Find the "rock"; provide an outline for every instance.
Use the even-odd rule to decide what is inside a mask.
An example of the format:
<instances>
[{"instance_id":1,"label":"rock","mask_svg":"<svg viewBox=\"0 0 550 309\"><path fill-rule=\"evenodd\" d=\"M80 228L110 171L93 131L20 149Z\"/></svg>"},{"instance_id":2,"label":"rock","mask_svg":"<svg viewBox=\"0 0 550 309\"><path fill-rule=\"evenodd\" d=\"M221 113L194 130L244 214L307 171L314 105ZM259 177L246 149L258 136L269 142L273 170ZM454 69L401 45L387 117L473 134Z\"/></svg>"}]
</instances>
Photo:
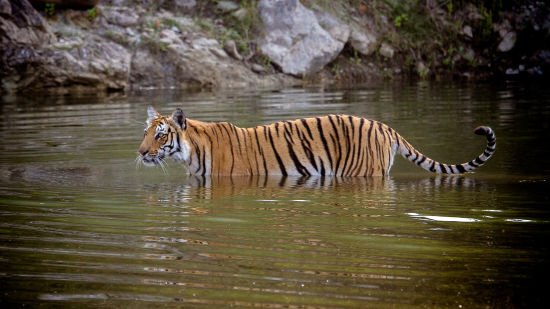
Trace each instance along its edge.
<instances>
[{"instance_id":1,"label":"rock","mask_svg":"<svg viewBox=\"0 0 550 309\"><path fill-rule=\"evenodd\" d=\"M11 9L11 5L9 1L7 0L0 0L0 14L9 15L13 14L12 13Z\"/></svg>"},{"instance_id":2,"label":"rock","mask_svg":"<svg viewBox=\"0 0 550 309\"><path fill-rule=\"evenodd\" d=\"M517 32L511 31L504 35L504 36L499 44L496 51L504 53L510 51L514 46L516 42L516 33Z\"/></svg>"},{"instance_id":3,"label":"rock","mask_svg":"<svg viewBox=\"0 0 550 309\"><path fill-rule=\"evenodd\" d=\"M218 9L224 12L230 12L238 10L240 7L239 5L234 2L230 1L225 1L221 0L223 1L219 1L217 5L216 4L217 9Z\"/></svg>"},{"instance_id":4,"label":"rock","mask_svg":"<svg viewBox=\"0 0 550 309\"><path fill-rule=\"evenodd\" d=\"M87 87L94 88L117 90L129 89L128 81L130 69L130 64L131 54L120 45L110 42L91 42L70 50L55 51L52 56L52 59L47 59L43 69L45 76L55 76L54 81L56 81L53 86L69 86L76 83ZM40 83L41 79L36 81Z\"/></svg>"},{"instance_id":5,"label":"rock","mask_svg":"<svg viewBox=\"0 0 550 309\"><path fill-rule=\"evenodd\" d=\"M508 68L505 72L506 75L517 75L519 74L519 70L517 69Z\"/></svg>"},{"instance_id":6,"label":"rock","mask_svg":"<svg viewBox=\"0 0 550 309\"><path fill-rule=\"evenodd\" d=\"M239 53L236 46L235 42L232 40L226 40L224 43L224 49L227 53L229 55L234 58L238 60L242 60L243 58Z\"/></svg>"},{"instance_id":7,"label":"rock","mask_svg":"<svg viewBox=\"0 0 550 309\"><path fill-rule=\"evenodd\" d=\"M220 58L228 58L228 56L226 52L222 49L217 40L213 39L204 38L200 38L198 39L193 41L191 45L194 49L198 50L207 51Z\"/></svg>"},{"instance_id":8,"label":"rock","mask_svg":"<svg viewBox=\"0 0 550 309\"><path fill-rule=\"evenodd\" d=\"M118 8L114 7L116 8L106 9L102 11L102 14L105 18L110 24L117 25L123 27L132 27L137 26L139 21L139 17L134 10L127 8L121 8L123 7Z\"/></svg>"},{"instance_id":9,"label":"rock","mask_svg":"<svg viewBox=\"0 0 550 309\"><path fill-rule=\"evenodd\" d=\"M251 66L251 70L257 73L265 73L267 70L264 68L265 67L259 64L253 63Z\"/></svg>"},{"instance_id":10,"label":"rock","mask_svg":"<svg viewBox=\"0 0 550 309\"><path fill-rule=\"evenodd\" d=\"M471 39L473 38L473 32L471 26L467 25L463 27L462 32L462 33L466 38Z\"/></svg>"},{"instance_id":11,"label":"rock","mask_svg":"<svg viewBox=\"0 0 550 309\"><path fill-rule=\"evenodd\" d=\"M259 39L259 46L262 52L281 68L284 73L291 74L295 76L305 76L313 74L319 71L336 57L344 47L344 43L333 38L326 30L322 28L313 12L302 5L299 0L261 0L258 5L258 11L263 22L263 37Z\"/></svg>"},{"instance_id":12,"label":"rock","mask_svg":"<svg viewBox=\"0 0 550 309\"><path fill-rule=\"evenodd\" d=\"M379 53L383 56L387 58L392 58L394 54L394 49L390 45L385 42L383 42L380 47L379 49Z\"/></svg>"},{"instance_id":13,"label":"rock","mask_svg":"<svg viewBox=\"0 0 550 309\"><path fill-rule=\"evenodd\" d=\"M474 4L470 3L468 3L465 10L466 12L466 19L470 22L474 24L478 22L479 20L483 19L483 17L480 13L478 9Z\"/></svg>"},{"instance_id":14,"label":"rock","mask_svg":"<svg viewBox=\"0 0 550 309\"><path fill-rule=\"evenodd\" d=\"M232 16L236 18L237 20L242 21L245 19L248 14L248 10L244 8L240 8L232 13Z\"/></svg>"},{"instance_id":15,"label":"rock","mask_svg":"<svg viewBox=\"0 0 550 309\"><path fill-rule=\"evenodd\" d=\"M170 29L165 29L161 31L161 42L168 44L181 44L183 43L179 36L174 30Z\"/></svg>"},{"instance_id":16,"label":"rock","mask_svg":"<svg viewBox=\"0 0 550 309\"><path fill-rule=\"evenodd\" d=\"M93 7L98 4L100 0L30 0L31 3L35 5L42 5L46 3L52 3L56 5L58 7L68 8L85 9Z\"/></svg>"},{"instance_id":17,"label":"rock","mask_svg":"<svg viewBox=\"0 0 550 309\"><path fill-rule=\"evenodd\" d=\"M27 49L20 49L13 60L21 62L19 64L12 62L11 66L14 70L10 76L2 80L2 85L5 91L36 90L53 90L58 91L62 89L72 88L87 89L94 91L100 89L123 90L128 88L128 78L130 66L130 54L120 45L108 42L91 42L79 46L67 47L71 49L57 49L53 46L48 49L35 49L31 52Z\"/></svg>"},{"instance_id":18,"label":"rock","mask_svg":"<svg viewBox=\"0 0 550 309\"><path fill-rule=\"evenodd\" d=\"M209 39L201 38L189 44L172 44L162 53L161 57L157 56L152 52L147 50L138 50L132 61L130 82L137 88L159 87L164 88L213 88L259 86L278 84L291 84L292 81L282 76L260 76L255 73L239 62L233 61L222 61L219 56L208 47L213 45Z\"/></svg>"},{"instance_id":19,"label":"rock","mask_svg":"<svg viewBox=\"0 0 550 309\"><path fill-rule=\"evenodd\" d=\"M348 41L350 33L350 29L348 25L342 22L330 14L326 12L316 9L314 12L318 22L321 27L330 34L331 37L336 40L345 44Z\"/></svg>"},{"instance_id":20,"label":"rock","mask_svg":"<svg viewBox=\"0 0 550 309\"><path fill-rule=\"evenodd\" d=\"M508 20L509 19L502 19L504 20L500 23L496 23L492 25L494 31L499 33L499 35L502 39L503 38L505 37L507 33L511 32L513 28L511 24Z\"/></svg>"},{"instance_id":21,"label":"rock","mask_svg":"<svg viewBox=\"0 0 550 309\"><path fill-rule=\"evenodd\" d=\"M377 37L374 33L369 31L365 29L365 30L361 29L358 25L354 25L351 27L350 40L350 44L355 50L363 55L367 56L372 54L376 50L377 44Z\"/></svg>"},{"instance_id":22,"label":"rock","mask_svg":"<svg viewBox=\"0 0 550 309\"><path fill-rule=\"evenodd\" d=\"M181 9L188 10L194 8L196 5L196 0L173 0L175 7Z\"/></svg>"},{"instance_id":23,"label":"rock","mask_svg":"<svg viewBox=\"0 0 550 309\"><path fill-rule=\"evenodd\" d=\"M469 48L467 48L464 52L462 56L463 59L470 62L474 61L475 57L475 53L473 49Z\"/></svg>"},{"instance_id":24,"label":"rock","mask_svg":"<svg viewBox=\"0 0 550 309\"><path fill-rule=\"evenodd\" d=\"M64 93L73 90L99 91L151 87L189 88L198 87L220 88L229 87L259 87L293 85L299 81L284 74L266 74L266 69L233 60L219 44L191 18L162 9L145 9L131 2L116 1L122 6L99 5L98 9L101 13L93 22L87 19L86 12L71 10L56 10L55 17L44 20L27 0L14 1L0 0L0 92L17 92L43 90ZM240 58L234 43L225 46L235 60Z\"/></svg>"},{"instance_id":25,"label":"rock","mask_svg":"<svg viewBox=\"0 0 550 309\"><path fill-rule=\"evenodd\" d=\"M416 68L417 70L417 74L422 78L426 77L428 74L430 70L429 69L422 61L419 61L417 64Z\"/></svg>"},{"instance_id":26,"label":"rock","mask_svg":"<svg viewBox=\"0 0 550 309\"><path fill-rule=\"evenodd\" d=\"M0 19L0 49L4 49L7 45L14 44L28 45L35 46L52 43L56 40L55 36L48 25L41 16L32 6L27 0L15 1L10 1L2 0L1 5L3 13Z\"/></svg>"}]
</instances>

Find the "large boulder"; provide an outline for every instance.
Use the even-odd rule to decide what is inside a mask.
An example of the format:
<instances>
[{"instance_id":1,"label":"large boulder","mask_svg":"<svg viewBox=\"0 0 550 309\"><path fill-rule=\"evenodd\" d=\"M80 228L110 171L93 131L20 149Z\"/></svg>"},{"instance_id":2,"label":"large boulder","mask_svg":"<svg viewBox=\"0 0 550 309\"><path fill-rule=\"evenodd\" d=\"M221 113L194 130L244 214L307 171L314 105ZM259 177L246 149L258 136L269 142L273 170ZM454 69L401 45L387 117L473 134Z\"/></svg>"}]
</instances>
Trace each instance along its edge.
<instances>
[{"instance_id":1,"label":"large boulder","mask_svg":"<svg viewBox=\"0 0 550 309\"><path fill-rule=\"evenodd\" d=\"M363 55L368 56L374 53L378 45L378 39L376 33L372 31L365 26L360 26L355 24L351 26L350 41L350 45L358 52Z\"/></svg>"},{"instance_id":2,"label":"large boulder","mask_svg":"<svg viewBox=\"0 0 550 309\"><path fill-rule=\"evenodd\" d=\"M294 81L282 75L259 76L240 62L230 58L217 41L203 37L181 39L172 33L166 35L161 41L167 46L161 50L150 49L138 49L132 59L130 81L133 86L147 88L153 87L168 88L223 88L252 86L259 87L264 87L272 85L290 84Z\"/></svg>"},{"instance_id":3,"label":"large boulder","mask_svg":"<svg viewBox=\"0 0 550 309\"><path fill-rule=\"evenodd\" d=\"M60 21L53 25L46 22L27 0L9 1L7 6L4 0L0 0L1 15L0 22L0 41L2 45L0 52L1 59L0 74L1 83L0 87L3 91L14 92L25 90L53 90L62 92L72 88L95 90L100 89L123 90L128 88L131 54L121 45L104 39L94 34L82 34L78 26L72 26ZM58 38L54 33L68 32L73 34ZM83 15L87 12L80 12L75 15ZM83 19L88 22L87 18Z\"/></svg>"},{"instance_id":4,"label":"large boulder","mask_svg":"<svg viewBox=\"0 0 550 309\"><path fill-rule=\"evenodd\" d=\"M24 0L20 1L0 0L0 44L4 47L7 45L24 45L37 46L54 42L56 38L49 26L42 17L32 6L28 1Z\"/></svg>"},{"instance_id":5,"label":"large boulder","mask_svg":"<svg viewBox=\"0 0 550 309\"><path fill-rule=\"evenodd\" d=\"M54 16L45 20L26 0L0 0L0 80L0 92L17 92L33 90L46 90L62 93L74 90L92 91L103 90L126 90L134 88L163 87L192 88L197 87L219 88L255 86L261 87L296 83L296 79L282 74L258 75L247 64L228 56L218 41L210 38L192 19L163 9L148 11L141 7L111 6L98 5L98 15L92 19L85 10L57 9Z\"/></svg>"},{"instance_id":6,"label":"large boulder","mask_svg":"<svg viewBox=\"0 0 550 309\"><path fill-rule=\"evenodd\" d=\"M322 14L324 26L329 28L327 32L321 25L315 13L302 5L299 0L261 0L258 5L258 10L263 23L263 37L259 39L259 46L261 50L270 60L281 68L284 73L291 74L295 76L305 76L313 74L319 71L327 64L337 57L343 48L349 34L349 29L334 18L329 18ZM336 24L340 29L334 29ZM332 37L331 33L338 37Z\"/></svg>"}]
</instances>

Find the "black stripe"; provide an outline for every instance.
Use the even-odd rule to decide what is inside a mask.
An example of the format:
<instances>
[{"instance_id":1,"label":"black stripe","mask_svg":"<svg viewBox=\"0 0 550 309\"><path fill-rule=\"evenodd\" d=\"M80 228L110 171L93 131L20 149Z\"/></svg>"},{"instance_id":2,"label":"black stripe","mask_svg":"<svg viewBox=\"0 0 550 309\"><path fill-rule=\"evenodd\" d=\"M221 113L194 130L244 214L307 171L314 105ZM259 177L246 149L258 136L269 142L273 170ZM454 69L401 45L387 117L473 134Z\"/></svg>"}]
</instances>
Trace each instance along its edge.
<instances>
[{"instance_id":1,"label":"black stripe","mask_svg":"<svg viewBox=\"0 0 550 309\"><path fill-rule=\"evenodd\" d=\"M283 176L287 176L288 175L287 173L284 165L275 147L272 135L271 130L269 130L268 135L269 135L270 143L280 168L281 172Z\"/></svg>"},{"instance_id":2,"label":"black stripe","mask_svg":"<svg viewBox=\"0 0 550 309\"><path fill-rule=\"evenodd\" d=\"M287 143L287 147L289 152L289 154L295 166L297 171L303 176L309 176L311 175L307 169L302 165L295 153L291 142L285 134L285 139Z\"/></svg>"},{"instance_id":3,"label":"black stripe","mask_svg":"<svg viewBox=\"0 0 550 309\"><path fill-rule=\"evenodd\" d=\"M300 119L300 120L306 129L306 130L308 133L311 140L313 140L313 138L312 133L308 124L306 120L304 119Z\"/></svg>"},{"instance_id":4,"label":"black stripe","mask_svg":"<svg viewBox=\"0 0 550 309\"><path fill-rule=\"evenodd\" d=\"M242 147L241 143L240 138L237 131L235 126L231 124L230 125L234 133L237 140L238 145L239 153L242 154Z\"/></svg>"},{"instance_id":5,"label":"black stripe","mask_svg":"<svg viewBox=\"0 0 550 309\"><path fill-rule=\"evenodd\" d=\"M465 173L466 171L466 169L462 166L464 165L458 164L454 166L456 167L456 169L461 173Z\"/></svg>"},{"instance_id":6,"label":"black stripe","mask_svg":"<svg viewBox=\"0 0 550 309\"><path fill-rule=\"evenodd\" d=\"M430 171L435 172L436 172L435 167L435 161L432 161L432 163L429 169Z\"/></svg>"},{"instance_id":7,"label":"black stripe","mask_svg":"<svg viewBox=\"0 0 550 309\"><path fill-rule=\"evenodd\" d=\"M255 153L253 150L253 143L250 131L250 129L245 129L245 136L247 135L249 136L245 139L248 140L250 140L250 147L248 147L246 148L252 150L249 154L247 150L247 154L248 156L253 155L256 168L257 174L259 174L259 165L256 154ZM255 128L251 128L254 129L255 131Z\"/></svg>"},{"instance_id":8,"label":"black stripe","mask_svg":"<svg viewBox=\"0 0 550 309\"><path fill-rule=\"evenodd\" d=\"M211 167L210 173L212 172L213 164L213 154L212 156L213 142L212 137L204 131L205 134L204 134L208 139L210 143L210 153L209 151L210 157L210 169ZM205 171L206 169L206 163L204 163ZM206 173L206 171L203 172Z\"/></svg>"},{"instance_id":9,"label":"black stripe","mask_svg":"<svg viewBox=\"0 0 550 309\"><path fill-rule=\"evenodd\" d=\"M296 127L296 132L300 141L302 148L304 151L315 171L319 171L313 154L311 150L311 145L307 139L307 138L297 126L297 122L293 122L293 123Z\"/></svg>"},{"instance_id":10,"label":"black stripe","mask_svg":"<svg viewBox=\"0 0 550 309\"><path fill-rule=\"evenodd\" d=\"M233 148L233 143L231 137L231 133L230 135L229 131L225 125L225 122L224 124L220 124L222 128L226 131L227 134L229 139L228 139L230 146L232 162L230 172L230 176L231 174L232 176L235 163L235 158Z\"/></svg>"},{"instance_id":11,"label":"black stripe","mask_svg":"<svg viewBox=\"0 0 550 309\"><path fill-rule=\"evenodd\" d=\"M321 167L321 176L325 176L326 174L326 173L323 161L321 157L319 157L319 159Z\"/></svg>"},{"instance_id":12,"label":"black stripe","mask_svg":"<svg viewBox=\"0 0 550 309\"><path fill-rule=\"evenodd\" d=\"M426 159L426 156L422 156L422 159L419 161L415 163L420 166Z\"/></svg>"},{"instance_id":13,"label":"black stripe","mask_svg":"<svg viewBox=\"0 0 550 309\"><path fill-rule=\"evenodd\" d=\"M264 128L264 137L266 141L268 140L267 131L267 126L263 125L265 126L261 126Z\"/></svg>"},{"instance_id":14,"label":"black stripe","mask_svg":"<svg viewBox=\"0 0 550 309\"><path fill-rule=\"evenodd\" d=\"M364 159L366 152L366 148L365 150L366 145L363 145L361 141L362 141L363 137L363 129L364 123L366 119L361 117L360 122L359 130L358 149L358 153L355 167L351 170L353 176L359 175L361 170L362 170L365 159Z\"/></svg>"},{"instance_id":15,"label":"black stripe","mask_svg":"<svg viewBox=\"0 0 550 309\"><path fill-rule=\"evenodd\" d=\"M210 128L211 130L215 135L216 139L219 139L218 131L215 129L218 128L213 126ZM200 136L199 132L195 129L195 130L197 134L198 135ZM206 129L204 133L206 134Z\"/></svg>"},{"instance_id":16,"label":"black stripe","mask_svg":"<svg viewBox=\"0 0 550 309\"><path fill-rule=\"evenodd\" d=\"M478 157L478 158L475 159L475 162L480 165L484 164L485 161L484 161Z\"/></svg>"},{"instance_id":17,"label":"black stripe","mask_svg":"<svg viewBox=\"0 0 550 309\"><path fill-rule=\"evenodd\" d=\"M293 129L291 124L287 121L286 121L284 122L283 122L285 131L285 135L286 134L290 136L293 136Z\"/></svg>"},{"instance_id":18,"label":"black stripe","mask_svg":"<svg viewBox=\"0 0 550 309\"><path fill-rule=\"evenodd\" d=\"M440 163L439 164L441 172L442 173L443 173L447 174L448 172L444 164ZM452 173L452 170L451 171Z\"/></svg>"},{"instance_id":19,"label":"black stripe","mask_svg":"<svg viewBox=\"0 0 550 309\"><path fill-rule=\"evenodd\" d=\"M378 124L379 130L381 134L384 134L383 126L381 122L378 122Z\"/></svg>"},{"instance_id":20,"label":"black stripe","mask_svg":"<svg viewBox=\"0 0 550 309\"><path fill-rule=\"evenodd\" d=\"M363 128L365 120L366 119L362 118L360 120L360 124L358 132L359 132L357 155L356 165L355 166L352 170L352 172L353 174L358 167L359 167L358 163L362 163L360 159L362 151L363 151L362 146L362 142L361 144L363 133Z\"/></svg>"},{"instance_id":21,"label":"black stripe","mask_svg":"<svg viewBox=\"0 0 550 309\"><path fill-rule=\"evenodd\" d=\"M254 129L255 139L256 137L256 142L259 154L261 157L263 161L264 171L265 169L265 175L268 175L268 173L265 156L264 157L263 151L259 143L259 140L257 132L257 127L255 127Z\"/></svg>"},{"instance_id":22,"label":"black stripe","mask_svg":"<svg viewBox=\"0 0 550 309\"><path fill-rule=\"evenodd\" d=\"M205 176L206 172L206 168L205 157L206 151L203 145L202 160L203 164L202 168L203 168L202 176ZM200 164L200 161L199 162Z\"/></svg>"},{"instance_id":23,"label":"black stripe","mask_svg":"<svg viewBox=\"0 0 550 309\"><path fill-rule=\"evenodd\" d=\"M342 119L342 127L344 135L345 139L346 137L346 141L345 156L346 156L342 168L340 175L340 176L344 176L345 171L348 163L352 147L352 140L350 140L350 133L349 126L346 122L345 119ZM336 176L337 174L338 170L335 170L334 172Z\"/></svg>"},{"instance_id":24,"label":"black stripe","mask_svg":"<svg viewBox=\"0 0 550 309\"><path fill-rule=\"evenodd\" d=\"M420 153L415 150L414 155L415 155L414 159L410 159L409 157L409 161L410 160L414 163L416 164L416 162L420 157Z\"/></svg>"},{"instance_id":25,"label":"black stripe","mask_svg":"<svg viewBox=\"0 0 550 309\"><path fill-rule=\"evenodd\" d=\"M199 172L201 168L201 161L200 163L201 156L201 152L198 144L194 142L193 143L193 144L195 148L195 153L197 157L198 162L198 166L195 172L195 174Z\"/></svg>"},{"instance_id":26,"label":"black stripe","mask_svg":"<svg viewBox=\"0 0 550 309\"><path fill-rule=\"evenodd\" d=\"M373 163L376 158L378 158L380 162L380 166L383 166L382 162L383 156L382 157L382 152L380 144L378 140L378 133L375 128L374 137L374 142L376 150L376 155L377 156L373 157ZM373 172L374 170L374 165L373 167Z\"/></svg>"},{"instance_id":27,"label":"black stripe","mask_svg":"<svg viewBox=\"0 0 550 309\"><path fill-rule=\"evenodd\" d=\"M496 141L492 141L494 142L488 142L487 146L489 147L493 147L496 143Z\"/></svg>"},{"instance_id":28,"label":"black stripe","mask_svg":"<svg viewBox=\"0 0 550 309\"><path fill-rule=\"evenodd\" d=\"M342 156L342 148L340 141L340 137L338 131L334 122L332 118L332 115L329 115L329 119L332 127L336 135L336 141L333 140L333 143L335 147L335 151L336 149L338 150L338 154L336 162L335 172L336 174L338 170L341 162ZM336 144L337 142L337 146Z\"/></svg>"},{"instance_id":29,"label":"black stripe","mask_svg":"<svg viewBox=\"0 0 550 309\"><path fill-rule=\"evenodd\" d=\"M352 140L352 148L350 149L351 155L352 153L351 159L349 162L349 167L348 167L346 172L346 176L350 176L354 162L357 160L355 159L356 153L355 149L358 148L358 152L359 150L359 144L358 146L356 142L355 144L355 128L352 116L348 116L348 120L350 121L350 125L352 130L351 142ZM346 166L348 164L345 164L345 168Z\"/></svg>"},{"instance_id":30,"label":"black stripe","mask_svg":"<svg viewBox=\"0 0 550 309\"><path fill-rule=\"evenodd\" d=\"M374 160L374 153L370 143L371 143L371 136L374 123L373 121L370 121L370 123L367 136L367 146L369 154L369 158L367 158L367 162L369 162L369 160ZM373 169L374 168L371 164L370 169L371 167L371 172L368 172L368 168L370 168L367 166L367 174L372 175Z\"/></svg>"},{"instance_id":31,"label":"black stripe","mask_svg":"<svg viewBox=\"0 0 550 309\"><path fill-rule=\"evenodd\" d=\"M318 120L317 121L317 127L320 136L326 153L330 164L331 170L334 170L333 167L332 157L329 150L327 142L324 136L322 126L321 121L319 117L318 117L314 119Z\"/></svg>"}]
</instances>

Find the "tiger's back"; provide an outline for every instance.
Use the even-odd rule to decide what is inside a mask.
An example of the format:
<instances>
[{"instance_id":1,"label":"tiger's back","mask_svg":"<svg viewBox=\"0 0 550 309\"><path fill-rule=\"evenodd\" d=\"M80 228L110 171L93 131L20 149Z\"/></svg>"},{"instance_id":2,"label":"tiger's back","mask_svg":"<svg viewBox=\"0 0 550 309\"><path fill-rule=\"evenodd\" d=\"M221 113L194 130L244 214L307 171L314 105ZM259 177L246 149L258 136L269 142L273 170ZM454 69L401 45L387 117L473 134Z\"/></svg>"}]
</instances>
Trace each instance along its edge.
<instances>
[{"instance_id":1,"label":"tiger's back","mask_svg":"<svg viewBox=\"0 0 550 309\"><path fill-rule=\"evenodd\" d=\"M294 175L303 176L324 175L347 176L379 176L388 175L396 152L423 168L433 172L458 174L473 170L484 163L495 151L495 133L488 127L477 127L475 134L486 135L488 144L484 152L474 160L466 163L450 165L435 161L418 152L402 137L386 124L360 117L344 115L334 115L285 121L249 128L241 128L225 122L211 123L187 119L179 109L170 117L160 115L153 109L150 113L149 125L140 152L145 163L148 152L145 145L155 144L152 139L161 136L164 140L157 143L162 145L161 159L167 155L186 163L191 173L197 175ZM158 151L154 151L155 155L159 156ZM159 160L149 159L154 163Z\"/></svg>"},{"instance_id":2,"label":"tiger's back","mask_svg":"<svg viewBox=\"0 0 550 309\"><path fill-rule=\"evenodd\" d=\"M257 174L292 175L310 176L315 175L359 176L370 175L384 175L390 168L393 160L395 140L390 134L387 126L364 118L342 115L330 115L326 116L278 122L273 124L248 129L252 134L261 152L256 152L255 160L259 163L256 167Z\"/></svg>"}]
</instances>

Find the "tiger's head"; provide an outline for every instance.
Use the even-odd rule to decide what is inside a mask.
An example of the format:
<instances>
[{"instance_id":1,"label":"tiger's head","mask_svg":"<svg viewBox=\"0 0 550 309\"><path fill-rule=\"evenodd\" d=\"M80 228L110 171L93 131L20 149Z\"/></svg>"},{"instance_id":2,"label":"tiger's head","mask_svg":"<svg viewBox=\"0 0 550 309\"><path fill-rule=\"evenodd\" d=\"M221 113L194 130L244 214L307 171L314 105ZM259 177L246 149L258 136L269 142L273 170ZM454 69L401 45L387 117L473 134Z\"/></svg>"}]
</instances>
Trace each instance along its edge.
<instances>
[{"instance_id":1,"label":"tiger's head","mask_svg":"<svg viewBox=\"0 0 550 309\"><path fill-rule=\"evenodd\" d=\"M164 116L158 113L151 105L148 109L148 117L146 123L147 126L144 133L144 137L138 151L139 153L137 160L147 166L163 165L164 158L171 157L178 161L187 161L189 157L189 147L185 138L185 132L187 128L186 118L182 110L178 108L171 116Z\"/></svg>"}]
</instances>

